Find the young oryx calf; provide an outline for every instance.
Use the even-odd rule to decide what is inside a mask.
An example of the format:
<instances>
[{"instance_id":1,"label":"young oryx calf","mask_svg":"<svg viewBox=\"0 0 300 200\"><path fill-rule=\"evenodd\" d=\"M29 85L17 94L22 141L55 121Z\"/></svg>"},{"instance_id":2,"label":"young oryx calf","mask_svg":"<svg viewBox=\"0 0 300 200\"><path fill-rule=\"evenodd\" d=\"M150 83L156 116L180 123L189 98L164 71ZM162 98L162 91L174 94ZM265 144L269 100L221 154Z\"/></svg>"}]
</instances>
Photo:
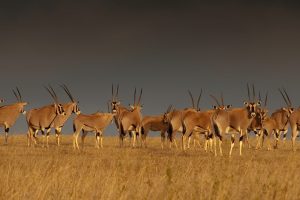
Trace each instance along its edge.
<instances>
[{"instance_id":1,"label":"young oryx calf","mask_svg":"<svg viewBox=\"0 0 300 200\"><path fill-rule=\"evenodd\" d=\"M164 148L165 140L165 135L167 131L168 127L168 125L164 120L164 115L165 115L170 112L170 111L172 107L170 105L166 112L162 115L154 116L145 116L142 121L141 124L140 130L142 142L142 145L144 142L145 147L147 147L146 140L149 131L160 131L161 133L161 146L162 150Z\"/></svg>"},{"instance_id":2,"label":"young oryx calf","mask_svg":"<svg viewBox=\"0 0 300 200\"><path fill-rule=\"evenodd\" d=\"M55 102L55 103L50 105L28 111L26 115L27 125L28 123L28 129L27 138L28 146L30 146L33 140L35 145L37 143L36 138L37 140L36 136L39 130L42 132L43 136L43 147L45 142L45 140L44 142L45 136L45 130L47 130L47 148L48 146L49 133L53 124L58 115L65 115L65 112L62 105L59 103L58 98L52 87L46 88L48 87L45 87L46 89L52 97Z\"/></svg>"},{"instance_id":3,"label":"young oryx calf","mask_svg":"<svg viewBox=\"0 0 300 200\"><path fill-rule=\"evenodd\" d=\"M28 105L27 104L27 102L23 102L22 97L18 88L16 88L17 92L13 90L13 92L16 97L18 101L19 102L10 105L2 106L0 108L0 126L4 127L5 131L5 144L7 144L8 140L8 134L10 127L12 127L15 123L21 113L23 114L27 113L24 110L24 106ZM0 101L3 102L3 100Z\"/></svg>"},{"instance_id":4,"label":"young oryx calf","mask_svg":"<svg viewBox=\"0 0 300 200\"><path fill-rule=\"evenodd\" d=\"M96 140L96 147L99 148L99 143L102 149L103 147L103 133L104 131L112 121L115 114L111 113L103 113L97 112L97 113L89 115L80 114L74 119L73 126L74 131L73 138L73 145L74 149L79 149L78 140L78 136L79 138L80 131L82 131L82 148L84 144L85 135L86 137L87 133L88 132L95 132Z\"/></svg>"}]
</instances>

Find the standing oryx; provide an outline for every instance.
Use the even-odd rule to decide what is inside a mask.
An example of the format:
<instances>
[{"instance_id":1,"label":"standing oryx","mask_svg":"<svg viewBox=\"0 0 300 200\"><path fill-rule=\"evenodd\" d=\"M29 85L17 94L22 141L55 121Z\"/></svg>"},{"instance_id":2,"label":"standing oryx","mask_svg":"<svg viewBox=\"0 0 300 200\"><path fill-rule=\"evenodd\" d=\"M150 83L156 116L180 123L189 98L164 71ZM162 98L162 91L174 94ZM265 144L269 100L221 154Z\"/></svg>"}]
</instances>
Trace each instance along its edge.
<instances>
[{"instance_id":1,"label":"standing oryx","mask_svg":"<svg viewBox=\"0 0 300 200\"><path fill-rule=\"evenodd\" d=\"M131 107L132 110L130 111L123 111L118 118L119 128L120 146L123 146L123 142L124 138L127 134L131 134L133 138L132 147L136 147L135 146L137 135L141 136L140 135L139 131L142 120L142 116L141 111L142 107L140 103L142 95L142 88L137 102L136 99L136 90L135 88L134 95L134 103Z\"/></svg>"},{"instance_id":2,"label":"standing oryx","mask_svg":"<svg viewBox=\"0 0 300 200\"><path fill-rule=\"evenodd\" d=\"M24 106L28 105L27 104L27 102L23 102L21 94L18 88L16 88L16 92L14 89L13 92L16 97L18 102L10 105L2 106L0 108L0 126L4 127L5 131L5 144L9 143L8 142L8 134L9 130L15 123L21 113L23 114L27 113L24 110ZM3 100L0 101L3 102Z\"/></svg>"},{"instance_id":3,"label":"standing oryx","mask_svg":"<svg viewBox=\"0 0 300 200\"><path fill-rule=\"evenodd\" d=\"M184 137L185 129L185 125L183 125L183 119L187 116L197 112L202 93L202 89L201 92L201 93L198 98L197 105L197 109L195 106L194 99L190 91L188 91L190 98L191 96L192 104L192 108L188 108L181 110L176 110L174 109L164 116L164 120L167 124L168 122L168 128L167 133L168 131L168 137L170 141L170 149L173 142L174 141L176 147L177 147L176 138L176 134L177 132L181 132L183 134L182 137L182 149L185 150L185 140L186 138Z\"/></svg>"},{"instance_id":4,"label":"standing oryx","mask_svg":"<svg viewBox=\"0 0 300 200\"><path fill-rule=\"evenodd\" d=\"M80 113L80 110L78 105L79 101L75 100L67 86L63 84L61 87L62 87L68 96L70 98L71 102L63 104L62 105L66 115L58 115L55 119L53 123L53 127L55 128L55 132L57 144L59 147L60 143L60 138L62 127L63 127L65 123L71 115L73 113L77 115L81 114Z\"/></svg>"},{"instance_id":5,"label":"standing oryx","mask_svg":"<svg viewBox=\"0 0 300 200\"><path fill-rule=\"evenodd\" d=\"M80 114L74 119L73 126L74 131L73 138L73 145L74 149L79 149L78 141L78 137L81 131L82 131L82 146L83 148L85 136L87 135L87 132L95 132L96 140L96 147L99 148L99 144L103 149L103 133L104 131L112 121L114 116L115 116L115 113L102 113L98 112L90 115Z\"/></svg>"},{"instance_id":6,"label":"standing oryx","mask_svg":"<svg viewBox=\"0 0 300 200\"><path fill-rule=\"evenodd\" d=\"M167 110L163 115L153 116L147 116L143 117L141 124L140 131L139 131L141 134L142 144L144 143L145 146L147 146L146 141L147 136L149 131L160 131L161 133L161 146L162 150L164 148L165 140L165 135L167 131L168 127L168 125L164 120L164 116L171 111L172 107L173 106L169 106Z\"/></svg>"},{"instance_id":7,"label":"standing oryx","mask_svg":"<svg viewBox=\"0 0 300 200\"><path fill-rule=\"evenodd\" d=\"M27 136L28 146L30 146L33 139L35 144L36 144L36 134L40 129L43 135L43 139L45 136L45 130L47 130L47 148L48 146L49 132L53 126L55 119L60 115L66 115L64 110L62 104L59 103L58 98L55 92L51 86L49 86L49 88L45 87L46 89L50 94L55 102L55 103L50 105L28 111L26 115L26 118L28 126L28 131ZM43 146L44 144L44 139L43 140Z\"/></svg>"},{"instance_id":8,"label":"standing oryx","mask_svg":"<svg viewBox=\"0 0 300 200\"><path fill-rule=\"evenodd\" d=\"M289 124L291 118L289 117L293 114L294 110L291 101L285 89L281 90L279 88L279 91L287 106L288 107L283 107L279 109L272 113L270 117L267 117L267 111L261 112L261 117L263 129L263 133L261 136L256 148L260 148L262 144L264 135L269 136L274 132L275 134L276 139L275 146L273 147L277 148L281 132L282 133L283 133L285 138L285 136L288 131L288 122ZM293 119L295 119L294 116Z\"/></svg>"},{"instance_id":9,"label":"standing oryx","mask_svg":"<svg viewBox=\"0 0 300 200\"><path fill-rule=\"evenodd\" d=\"M245 107L241 108L233 108L227 111L228 110L219 109L212 117L212 121L214 129L214 135L219 138L219 142L220 152L221 156L223 154L222 149L222 139L225 134L231 133L231 146L229 154L231 157L232 153L232 150L234 146L235 138L235 133L239 134L240 151L240 155L242 155L242 149L244 136L247 136L247 130L255 116L256 116L257 108L261 104L260 101L256 101L255 94L253 94L253 98L251 102L250 98L250 94L249 85L247 85L248 93L248 101L244 102ZM216 155L216 149L215 152Z\"/></svg>"}]
</instances>

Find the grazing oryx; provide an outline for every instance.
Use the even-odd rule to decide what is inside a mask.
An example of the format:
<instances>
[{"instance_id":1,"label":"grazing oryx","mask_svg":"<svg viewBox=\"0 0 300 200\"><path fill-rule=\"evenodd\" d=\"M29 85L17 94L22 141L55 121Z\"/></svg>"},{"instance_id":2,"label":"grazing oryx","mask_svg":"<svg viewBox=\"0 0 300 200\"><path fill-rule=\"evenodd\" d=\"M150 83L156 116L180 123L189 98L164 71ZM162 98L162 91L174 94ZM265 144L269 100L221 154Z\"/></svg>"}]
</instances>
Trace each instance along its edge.
<instances>
[{"instance_id":1,"label":"grazing oryx","mask_svg":"<svg viewBox=\"0 0 300 200\"><path fill-rule=\"evenodd\" d=\"M218 109L212 117L212 121L214 129L214 135L219 138L219 142L220 154L223 155L222 148L222 140L223 136L227 133L231 133L231 146L229 154L230 157L232 154L232 150L234 146L235 138L235 133L239 134L240 151L240 155L242 155L243 138L247 135L247 130L255 116L257 111L257 107L260 106L260 101L256 102L255 98L255 94L253 94L253 101L250 100L250 94L249 85L247 85L248 89L248 95L249 101L244 102L245 108L233 108L229 110ZM215 150L216 155L216 149Z\"/></svg>"},{"instance_id":2,"label":"grazing oryx","mask_svg":"<svg viewBox=\"0 0 300 200\"><path fill-rule=\"evenodd\" d=\"M60 115L66 115L64 110L62 104L59 103L58 98L55 92L51 86L49 86L49 88L45 87L46 89L52 97L55 102L55 103L50 105L28 111L26 115L26 118L28 126L28 131L27 136L28 146L30 146L33 140L35 145L36 143L36 135L40 129L43 135L43 145L44 147L45 130L47 130L47 146L48 148L48 143L50 128L53 127L54 122L56 118Z\"/></svg>"},{"instance_id":3,"label":"grazing oryx","mask_svg":"<svg viewBox=\"0 0 300 200\"><path fill-rule=\"evenodd\" d=\"M16 88L16 92L14 89L13 92L16 97L18 102L10 105L2 106L0 108L0 126L4 127L5 131L5 144L9 143L8 142L8 134L9 130L15 123L21 113L23 114L27 113L24 110L24 106L28 105L27 104L27 102L23 102L21 94L18 88ZM0 101L3 102L3 100Z\"/></svg>"},{"instance_id":4,"label":"grazing oryx","mask_svg":"<svg viewBox=\"0 0 300 200\"><path fill-rule=\"evenodd\" d=\"M165 140L165 133L166 133L168 128L168 124L164 121L164 116L171 111L172 106L169 106L167 110L163 115L153 116L147 116L143 117L143 119L141 123L140 131L139 132L141 133L142 145L144 142L145 147L147 147L146 141L146 137L147 137L149 131L160 131L161 133L161 146L162 150L164 148Z\"/></svg>"},{"instance_id":5,"label":"grazing oryx","mask_svg":"<svg viewBox=\"0 0 300 200\"><path fill-rule=\"evenodd\" d=\"M78 141L78 137L81 131L82 131L82 149L84 144L84 140L88 132L95 132L96 142L96 148L99 148L99 144L103 149L103 133L110 123L112 123L113 118L115 115L115 113L102 113L98 112L90 115L80 114L74 119L73 126L74 131L73 138L73 145L74 149L79 149Z\"/></svg>"},{"instance_id":6,"label":"grazing oryx","mask_svg":"<svg viewBox=\"0 0 300 200\"><path fill-rule=\"evenodd\" d=\"M132 134L133 138L132 147L135 147L136 139L138 134L140 134L139 131L142 120L142 116L141 111L142 107L140 103L142 95L142 88L137 102L136 99L136 90L135 88L134 95L134 103L131 107L132 110L130 111L123 111L120 115L118 120L119 126L119 132L120 142L120 146L123 146L123 142L124 138L127 134Z\"/></svg>"},{"instance_id":7,"label":"grazing oryx","mask_svg":"<svg viewBox=\"0 0 300 200\"><path fill-rule=\"evenodd\" d=\"M60 138L62 127L63 127L65 123L71 115L72 113L76 113L74 114L78 115L80 114L80 110L78 104L79 102L74 99L71 93L66 85L62 85L61 87L62 87L68 96L70 98L71 102L64 104L62 104L64 110L66 115L58 115L55 119L53 123L53 127L55 128L56 141L58 146L60 145Z\"/></svg>"}]
</instances>

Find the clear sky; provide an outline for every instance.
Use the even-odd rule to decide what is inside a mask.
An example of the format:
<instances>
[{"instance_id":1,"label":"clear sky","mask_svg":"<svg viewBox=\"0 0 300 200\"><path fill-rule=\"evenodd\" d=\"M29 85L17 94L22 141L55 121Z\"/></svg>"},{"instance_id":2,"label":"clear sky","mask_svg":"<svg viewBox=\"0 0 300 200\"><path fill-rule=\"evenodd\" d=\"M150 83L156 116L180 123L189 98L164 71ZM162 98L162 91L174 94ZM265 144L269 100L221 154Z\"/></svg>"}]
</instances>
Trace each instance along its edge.
<instances>
[{"instance_id":1,"label":"clear sky","mask_svg":"<svg viewBox=\"0 0 300 200\"><path fill-rule=\"evenodd\" d=\"M300 4L295 1L218 1L214 0L198 2L173 0L161 1L139 0L66 1L10 0L1 2L0 11L0 56L1 78L0 82L1 98L6 99L6 104L16 101L10 89L16 86L20 87L24 97L30 104L27 109L39 107L52 102L48 93L43 89L43 85L50 83L56 88L62 103L69 99L57 85L65 82L80 102L80 107L83 113L90 113L100 110L107 111L106 102L111 96L111 83L120 83L120 98L125 105L132 103L134 87L145 89L142 100L144 115L160 114L171 104L179 108L191 106L187 93L188 88L197 95L202 87L204 91L200 106L204 109L211 108L212 102L208 94L218 95L223 91L226 103L242 107L242 102L247 98L246 83L255 83L257 90L270 93L269 105L272 110L285 104L276 89L282 86L286 87L295 106L299 106L300 98L299 92L300 56ZM21 116L12 132L23 132L27 129L24 116ZM71 119L63 132L71 132ZM106 132L114 132L115 128L111 126Z\"/></svg>"}]
</instances>

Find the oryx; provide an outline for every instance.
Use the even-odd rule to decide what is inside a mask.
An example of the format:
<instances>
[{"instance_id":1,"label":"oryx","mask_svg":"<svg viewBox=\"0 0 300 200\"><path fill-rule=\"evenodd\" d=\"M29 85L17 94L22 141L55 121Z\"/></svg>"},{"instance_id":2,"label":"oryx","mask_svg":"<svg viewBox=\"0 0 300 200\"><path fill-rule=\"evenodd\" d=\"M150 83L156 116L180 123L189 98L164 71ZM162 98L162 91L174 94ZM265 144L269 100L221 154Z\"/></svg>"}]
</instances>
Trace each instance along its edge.
<instances>
[{"instance_id":1,"label":"oryx","mask_svg":"<svg viewBox=\"0 0 300 200\"><path fill-rule=\"evenodd\" d=\"M70 91L66 85L65 84L61 85L61 86L68 96L70 98L71 102L63 104L62 105L65 112L65 115L58 115L55 119L53 123L53 126L55 130L56 140L58 147L60 144L60 138L62 127L63 127L65 123L71 115L73 113L77 115L79 115L80 114L79 103L72 95Z\"/></svg>"},{"instance_id":2,"label":"oryx","mask_svg":"<svg viewBox=\"0 0 300 200\"><path fill-rule=\"evenodd\" d=\"M247 83L248 95L248 101L244 102L245 107L241 108L233 108L228 110L220 109L212 115L212 122L214 129L214 136L218 138L219 142L220 154L223 155L222 148L222 139L226 133L231 133L231 146L229 154L231 157L232 153L232 150L234 146L235 138L235 133L239 134L240 151L240 155L242 155L242 151L243 141L244 136L247 136L247 130L255 116L256 116L257 108L261 103L255 99L255 94L253 94L253 98L250 102L250 93L249 86ZM216 149L215 150L216 155Z\"/></svg>"},{"instance_id":3,"label":"oryx","mask_svg":"<svg viewBox=\"0 0 300 200\"><path fill-rule=\"evenodd\" d=\"M27 102L23 102L21 94L18 88L16 88L16 92L14 89L13 92L16 97L18 102L13 104L2 106L0 108L0 126L4 127L5 133L5 144L9 143L8 142L8 137L9 129L13 126L20 115L21 113L24 114L26 113L23 107L27 105ZM3 102L3 100L0 101Z\"/></svg>"},{"instance_id":4,"label":"oryx","mask_svg":"<svg viewBox=\"0 0 300 200\"><path fill-rule=\"evenodd\" d=\"M265 134L260 136L260 140L257 144L256 148L260 148L263 141L262 138L263 140L264 135L270 135L273 133L275 133L276 140L275 145L274 147L277 148L279 140L281 133L283 133L285 138L288 131L288 124L290 121L290 117L291 115L294 111L291 101L285 89L283 87L282 91L280 88L279 91L280 93L287 106L288 107L283 107L279 109L272 113L270 117L267 116L267 112L266 111L262 112L261 117L262 123L264 127L263 132L261 132Z\"/></svg>"},{"instance_id":5,"label":"oryx","mask_svg":"<svg viewBox=\"0 0 300 200\"><path fill-rule=\"evenodd\" d=\"M139 131L142 119L142 115L141 113L142 107L140 103L142 95L142 90L143 92L142 88L137 102L136 99L136 90L135 88L134 95L134 103L131 107L131 110L127 110L122 112L118 118L119 130L120 146L123 146L123 142L124 138L127 134L131 134L133 138L132 147L136 147L135 146L137 135L139 135Z\"/></svg>"},{"instance_id":6,"label":"oryx","mask_svg":"<svg viewBox=\"0 0 300 200\"><path fill-rule=\"evenodd\" d=\"M168 127L168 122L167 124L164 120L164 116L171 111L172 107L173 106L169 106L167 110L163 115L153 116L147 116L143 117L141 124L140 130L142 142L143 145L143 142L145 146L147 146L146 141L147 136L149 131L160 131L161 139L161 146L162 150L164 148L165 140L165 135L167 131Z\"/></svg>"},{"instance_id":7,"label":"oryx","mask_svg":"<svg viewBox=\"0 0 300 200\"><path fill-rule=\"evenodd\" d=\"M186 116L197 112L197 108L195 106L195 104L193 96L189 90L188 92L192 102L192 108L187 108L180 110L175 110L177 109L170 110L170 112L165 115L164 116L164 122L168 124L168 128L167 130L168 136L170 143L170 149L171 147L173 142L174 142L177 149L176 134L178 132L182 133L185 132L185 125L183 125L183 120ZM183 140L182 147L184 150L185 148L185 137L182 137L182 142ZM198 107L199 107L199 103L201 98L201 95L199 95L197 103L197 107ZM202 94L202 89L201 92Z\"/></svg>"},{"instance_id":8,"label":"oryx","mask_svg":"<svg viewBox=\"0 0 300 200\"><path fill-rule=\"evenodd\" d=\"M55 92L51 86L48 87L44 87L49 93L53 99L54 100L54 104L49 105L41 107L42 108L33 109L27 112L26 116L26 120L28 125L28 131L27 136L28 146L30 146L32 141L32 139L36 145L36 134L40 129L43 135L43 144L44 146L45 130L47 130L47 146L48 148L48 143L50 128L53 127L55 119L60 115L66 115L64 110L62 104L60 104L57 96Z\"/></svg>"},{"instance_id":9,"label":"oryx","mask_svg":"<svg viewBox=\"0 0 300 200\"><path fill-rule=\"evenodd\" d=\"M104 113L99 112L92 114L88 115L84 114L80 114L74 119L73 124L74 133L73 136L73 145L74 149L79 149L78 141L78 137L81 131L82 131L82 148L84 144L84 140L88 132L95 132L96 142L96 148L99 148L99 144L103 149L103 133L104 131L112 121L114 116L115 116L115 113Z\"/></svg>"}]
</instances>

